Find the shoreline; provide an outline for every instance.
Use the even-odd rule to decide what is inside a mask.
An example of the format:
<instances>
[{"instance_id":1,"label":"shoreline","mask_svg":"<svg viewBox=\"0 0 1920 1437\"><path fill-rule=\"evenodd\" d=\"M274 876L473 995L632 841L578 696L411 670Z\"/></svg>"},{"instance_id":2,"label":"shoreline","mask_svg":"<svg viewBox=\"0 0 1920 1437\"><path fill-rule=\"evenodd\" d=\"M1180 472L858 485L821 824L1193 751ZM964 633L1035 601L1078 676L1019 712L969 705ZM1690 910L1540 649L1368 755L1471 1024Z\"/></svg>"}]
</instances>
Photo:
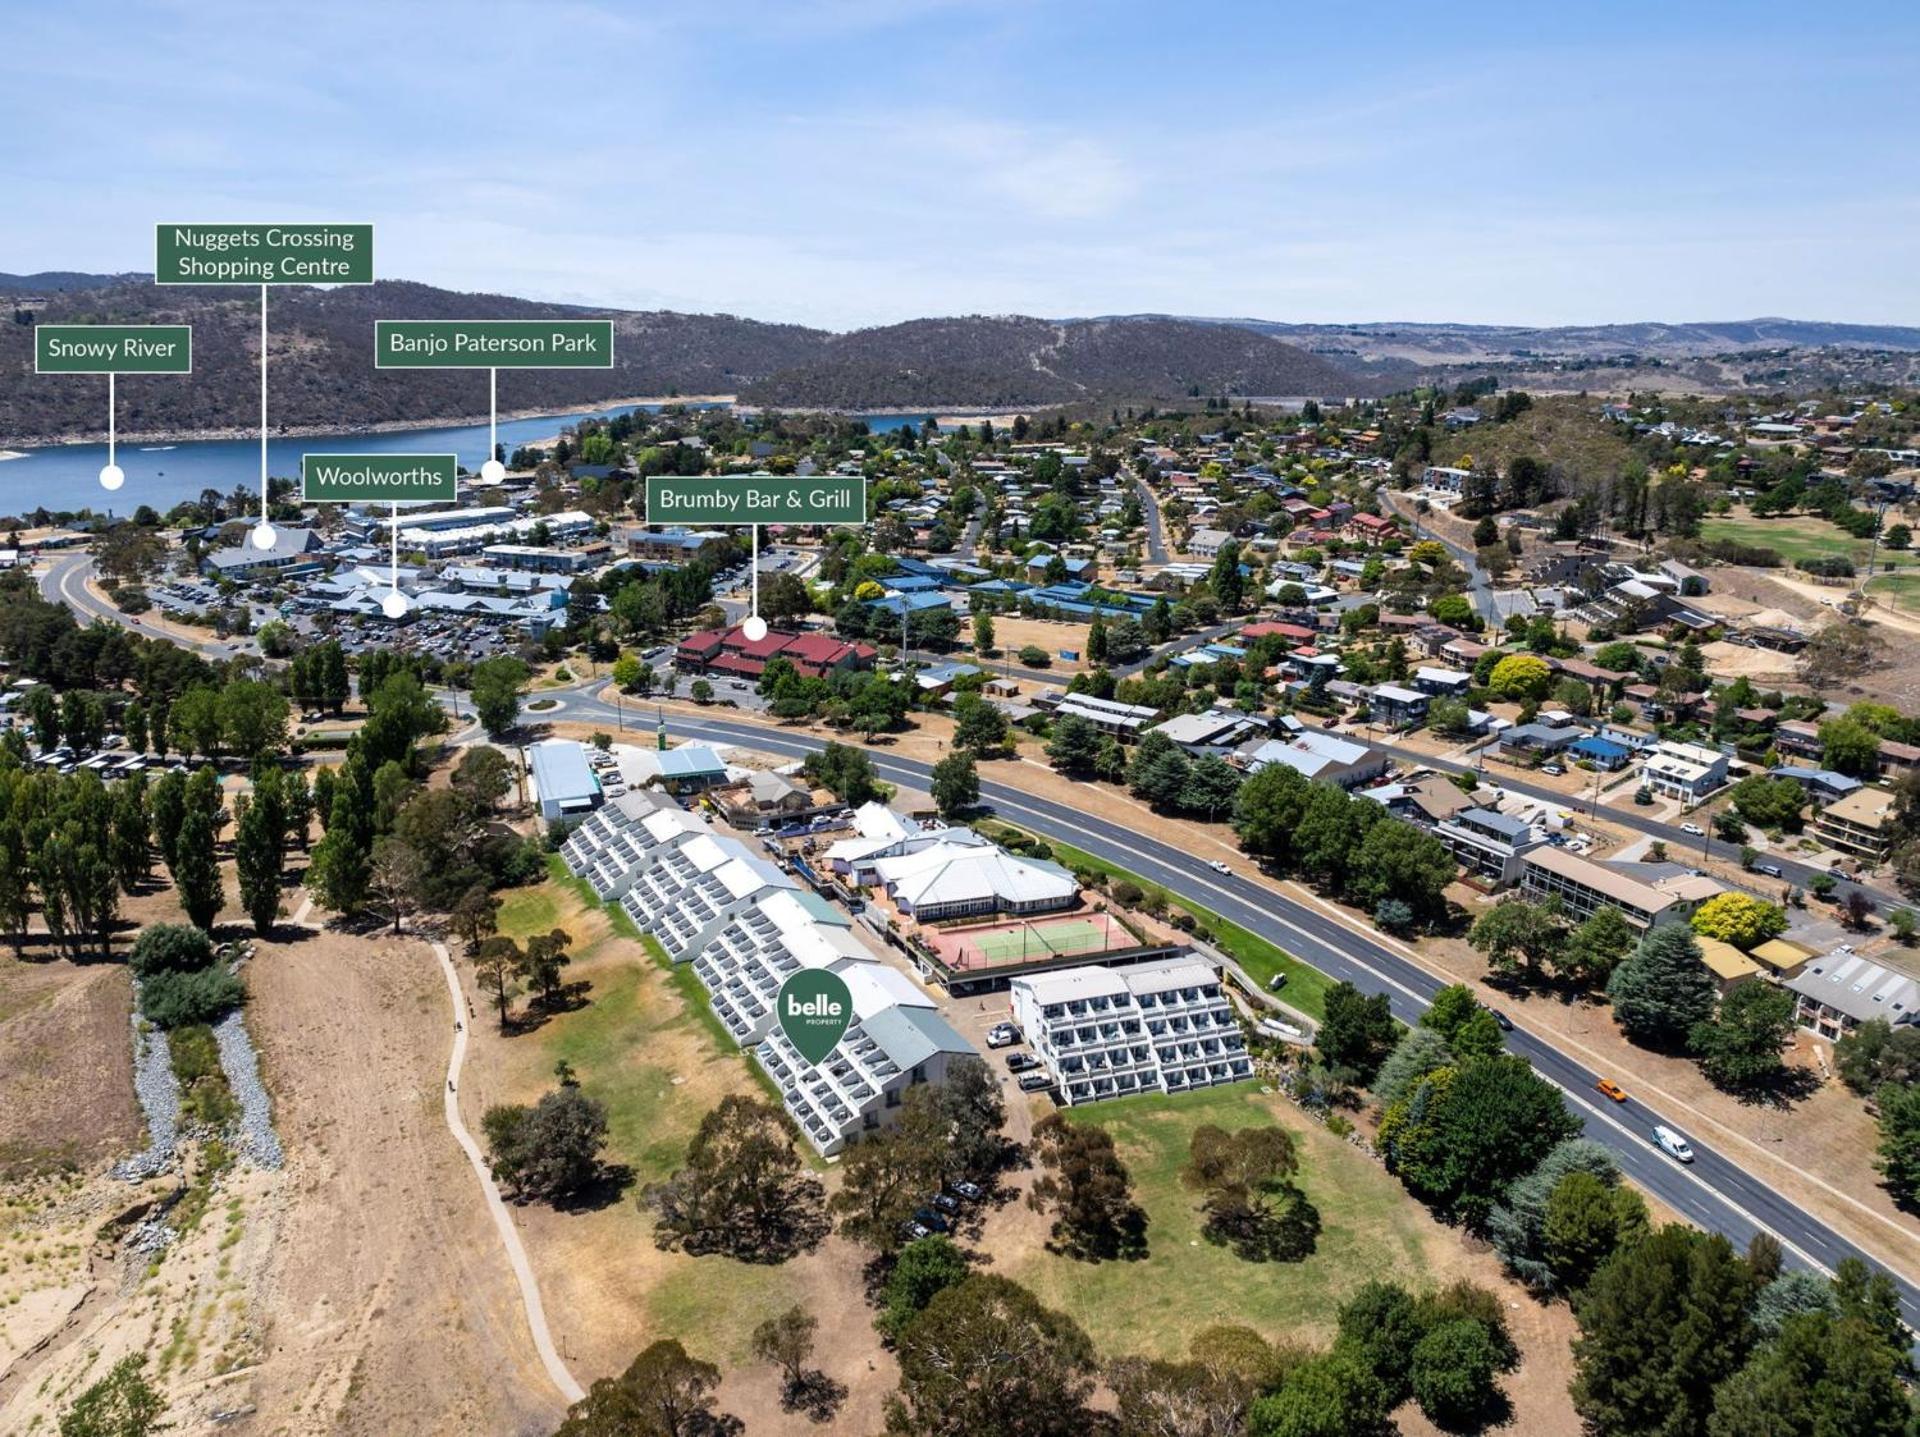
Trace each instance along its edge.
<instances>
[{"instance_id":1,"label":"shoreline","mask_svg":"<svg viewBox=\"0 0 1920 1437\"><path fill-rule=\"evenodd\" d=\"M455 415L348 425L297 425L269 428L268 438L338 437L484 425L489 415ZM613 398L575 409L556 412L544 406L498 411L499 422L549 417L562 422L624 406L718 405L734 403L734 395L704 395L648 396ZM26 457L26 453L10 446L25 446L25 452L105 444L108 437L105 429L79 435L51 436L8 436L0 452L2 458ZM169 444L259 439L258 426L231 426L201 430L144 432L135 437L143 442ZM140 448L123 430L116 434L121 447Z\"/></svg>"}]
</instances>

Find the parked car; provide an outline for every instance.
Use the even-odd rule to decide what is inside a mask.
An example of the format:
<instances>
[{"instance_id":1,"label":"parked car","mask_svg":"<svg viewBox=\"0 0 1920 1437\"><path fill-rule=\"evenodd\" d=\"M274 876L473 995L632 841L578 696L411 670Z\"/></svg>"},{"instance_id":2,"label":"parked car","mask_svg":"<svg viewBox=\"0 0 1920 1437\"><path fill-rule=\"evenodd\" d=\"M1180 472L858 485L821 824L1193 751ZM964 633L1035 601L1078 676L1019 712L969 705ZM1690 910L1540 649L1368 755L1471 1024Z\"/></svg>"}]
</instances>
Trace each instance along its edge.
<instances>
[{"instance_id":1,"label":"parked car","mask_svg":"<svg viewBox=\"0 0 1920 1437\"><path fill-rule=\"evenodd\" d=\"M902 1232L911 1240L918 1240L926 1238L932 1235L934 1230L916 1220L909 1220L902 1225Z\"/></svg>"},{"instance_id":2,"label":"parked car","mask_svg":"<svg viewBox=\"0 0 1920 1437\"><path fill-rule=\"evenodd\" d=\"M1005 1062L1010 1072L1017 1074L1025 1072L1040 1065L1040 1060L1033 1054L1026 1052L1013 1052L1006 1055Z\"/></svg>"},{"instance_id":3,"label":"parked car","mask_svg":"<svg viewBox=\"0 0 1920 1437\"><path fill-rule=\"evenodd\" d=\"M1561 765L1556 763L1544 765L1541 769L1541 772L1546 775L1555 776L1562 776L1565 772L1565 768Z\"/></svg>"},{"instance_id":4,"label":"parked car","mask_svg":"<svg viewBox=\"0 0 1920 1437\"><path fill-rule=\"evenodd\" d=\"M1778 865L1769 863L1757 863L1754 870L1761 874L1775 878L1783 878L1783 871Z\"/></svg>"},{"instance_id":5,"label":"parked car","mask_svg":"<svg viewBox=\"0 0 1920 1437\"><path fill-rule=\"evenodd\" d=\"M932 1232L943 1233L950 1230L951 1225L945 1217L931 1207L924 1207L915 1211L912 1220Z\"/></svg>"},{"instance_id":6,"label":"parked car","mask_svg":"<svg viewBox=\"0 0 1920 1437\"><path fill-rule=\"evenodd\" d=\"M1510 1019L1500 1010L1489 1009L1488 1012L1503 1031L1512 1032L1514 1026Z\"/></svg>"},{"instance_id":7,"label":"parked car","mask_svg":"<svg viewBox=\"0 0 1920 1437\"><path fill-rule=\"evenodd\" d=\"M996 1025L987 1032L986 1040L990 1050L1008 1046L1019 1041L1020 1035L1018 1030L1012 1023L1002 1023Z\"/></svg>"},{"instance_id":8,"label":"parked car","mask_svg":"<svg viewBox=\"0 0 1920 1437\"><path fill-rule=\"evenodd\" d=\"M1606 1097L1618 1103L1624 1103L1627 1099L1627 1093L1619 1084L1608 1078L1602 1077L1595 1084L1597 1090Z\"/></svg>"},{"instance_id":9,"label":"parked car","mask_svg":"<svg viewBox=\"0 0 1920 1437\"><path fill-rule=\"evenodd\" d=\"M1270 991L1277 992L1284 988L1288 981L1288 975L1283 972L1277 972L1270 978L1267 985Z\"/></svg>"},{"instance_id":10,"label":"parked car","mask_svg":"<svg viewBox=\"0 0 1920 1437\"><path fill-rule=\"evenodd\" d=\"M1697 836L1704 836L1704 831L1699 825L1689 822L1680 825L1681 831L1690 835Z\"/></svg>"},{"instance_id":11,"label":"parked car","mask_svg":"<svg viewBox=\"0 0 1920 1437\"><path fill-rule=\"evenodd\" d=\"M985 1195L984 1189L979 1185L969 1180L955 1180L948 1184L949 1189L960 1198L973 1203L982 1200Z\"/></svg>"},{"instance_id":12,"label":"parked car","mask_svg":"<svg viewBox=\"0 0 1920 1437\"><path fill-rule=\"evenodd\" d=\"M943 1214L950 1215L956 1214L959 1210L960 1204L958 1199L950 1193L942 1191L934 1195L931 1200L932 1206Z\"/></svg>"},{"instance_id":13,"label":"parked car","mask_svg":"<svg viewBox=\"0 0 1920 1437\"><path fill-rule=\"evenodd\" d=\"M1694 1153L1690 1146L1680 1134L1664 1125L1656 1125L1652 1131L1653 1140L1661 1149L1680 1162L1688 1164L1694 1162Z\"/></svg>"},{"instance_id":14,"label":"parked car","mask_svg":"<svg viewBox=\"0 0 1920 1437\"><path fill-rule=\"evenodd\" d=\"M1052 1079L1045 1072L1027 1072L1020 1077L1019 1082L1020 1089L1025 1092L1031 1092L1043 1090L1052 1086Z\"/></svg>"}]
</instances>

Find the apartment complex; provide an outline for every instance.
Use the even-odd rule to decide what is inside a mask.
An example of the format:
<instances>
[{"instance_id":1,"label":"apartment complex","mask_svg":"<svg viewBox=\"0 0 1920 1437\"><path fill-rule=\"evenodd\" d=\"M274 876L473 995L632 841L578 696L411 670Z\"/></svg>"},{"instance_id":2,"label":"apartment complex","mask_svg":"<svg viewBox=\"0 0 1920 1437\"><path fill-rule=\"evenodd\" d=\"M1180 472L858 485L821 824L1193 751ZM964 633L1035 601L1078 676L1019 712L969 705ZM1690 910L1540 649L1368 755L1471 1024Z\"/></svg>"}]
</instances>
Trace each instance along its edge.
<instances>
[{"instance_id":1,"label":"apartment complex","mask_svg":"<svg viewBox=\"0 0 1920 1437\"><path fill-rule=\"evenodd\" d=\"M1920 983L1844 948L1810 961L1798 974L1785 980L1785 986L1796 994L1796 1021L1802 1028L1828 1040L1838 1040L1864 1022L1879 1018L1896 1027L1913 1024L1920 1016Z\"/></svg>"},{"instance_id":2,"label":"apartment complex","mask_svg":"<svg viewBox=\"0 0 1920 1437\"><path fill-rule=\"evenodd\" d=\"M933 1003L900 973L873 961L841 971L853 1001L854 1021L825 1062L815 1066L802 1056L776 1024L754 1049L755 1058L781 1090L784 1105L818 1152L829 1156L860 1136L881 1128L899 1109L909 1087L943 1081L952 1062L978 1054L934 1009Z\"/></svg>"},{"instance_id":3,"label":"apartment complex","mask_svg":"<svg viewBox=\"0 0 1920 1437\"><path fill-rule=\"evenodd\" d=\"M877 959L855 936L851 920L739 840L719 833L663 795L641 790L615 796L578 826L559 850L570 872L585 879L603 901L618 899L624 912L674 961L689 963L721 1024L756 1060L779 1087L784 1105L814 1148L826 1156L891 1120L909 1087L944 1080L953 1062L978 1055L935 1011L933 1001L906 976ZM812 1065L785 1039L773 1017L780 984L801 968L830 968L848 984L857 1019L824 1063Z\"/></svg>"},{"instance_id":4,"label":"apartment complex","mask_svg":"<svg viewBox=\"0 0 1920 1437\"><path fill-rule=\"evenodd\" d=\"M1614 868L1573 855L1559 848L1543 845L1525 854L1521 868L1521 887L1527 896L1537 900L1557 896L1576 920L1584 920L1603 907L1616 907L1633 927L1642 930L1668 922L1683 921L1694 906L1650 883L1640 881Z\"/></svg>"},{"instance_id":5,"label":"apartment complex","mask_svg":"<svg viewBox=\"0 0 1920 1437\"><path fill-rule=\"evenodd\" d=\"M1522 857L1546 842L1525 821L1483 808L1468 808L1434 825L1433 834L1445 843L1465 870L1497 887L1519 881Z\"/></svg>"},{"instance_id":6,"label":"apartment complex","mask_svg":"<svg viewBox=\"0 0 1920 1437\"><path fill-rule=\"evenodd\" d=\"M1872 863L1883 861L1888 855L1893 837L1891 818L1895 798L1888 790L1861 787L1817 811L1813 829L1830 846Z\"/></svg>"},{"instance_id":7,"label":"apartment complex","mask_svg":"<svg viewBox=\"0 0 1920 1437\"><path fill-rule=\"evenodd\" d=\"M1011 984L1013 1016L1053 1079L1061 1101L1069 1105L1149 1091L1178 1092L1252 1077L1254 1068L1216 971L1202 959L1181 955L1118 970L1091 966L1015 978Z\"/></svg>"}]
</instances>

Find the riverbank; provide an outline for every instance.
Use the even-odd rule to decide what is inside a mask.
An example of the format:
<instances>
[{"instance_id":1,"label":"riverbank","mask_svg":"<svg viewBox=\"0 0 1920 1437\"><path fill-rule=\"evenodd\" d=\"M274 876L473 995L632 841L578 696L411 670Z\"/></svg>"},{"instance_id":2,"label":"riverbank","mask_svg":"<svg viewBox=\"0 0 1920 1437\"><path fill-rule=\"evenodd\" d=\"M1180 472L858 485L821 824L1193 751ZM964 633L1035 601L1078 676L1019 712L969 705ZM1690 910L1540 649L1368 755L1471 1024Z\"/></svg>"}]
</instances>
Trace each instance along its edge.
<instances>
[{"instance_id":1,"label":"riverbank","mask_svg":"<svg viewBox=\"0 0 1920 1437\"><path fill-rule=\"evenodd\" d=\"M487 424L489 414L465 414L352 424L268 426L269 438L279 439L372 435ZM677 395L615 398L558 412L545 405L498 411L499 423L549 417L560 420L590 416L628 407L707 406L733 403L733 395ZM136 435L122 431L115 435L121 448L128 449L161 444L258 439L258 426L228 426L193 430L141 431ZM109 435L104 427L72 435L6 435L6 445L24 447L0 449L0 460L28 457L28 451L105 444Z\"/></svg>"}]
</instances>

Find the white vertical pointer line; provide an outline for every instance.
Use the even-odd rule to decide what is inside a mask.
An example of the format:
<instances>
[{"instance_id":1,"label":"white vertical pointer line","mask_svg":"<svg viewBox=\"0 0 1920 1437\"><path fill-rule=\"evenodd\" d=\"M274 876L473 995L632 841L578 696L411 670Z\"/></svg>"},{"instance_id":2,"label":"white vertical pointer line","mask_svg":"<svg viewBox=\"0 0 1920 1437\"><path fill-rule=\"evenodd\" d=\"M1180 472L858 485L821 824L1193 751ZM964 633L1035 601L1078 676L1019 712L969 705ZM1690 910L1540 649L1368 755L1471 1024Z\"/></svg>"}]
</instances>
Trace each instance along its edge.
<instances>
[{"instance_id":1,"label":"white vertical pointer line","mask_svg":"<svg viewBox=\"0 0 1920 1437\"><path fill-rule=\"evenodd\" d=\"M263 282L260 287L260 458L261 524L266 525L269 517L268 484L268 378L267 374L268 352L268 286Z\"/></svg>"},{"instance_id":2,"label":"white vertical pointer line","mask_svg":"<svg viewBox=\"0 0 1920 1437\"><path fill-rule=\"evenodd\" d=\"M109 370L107 375L109 382L108 408L109 428L109 467L116 463L116 417L115 384L116 377L114 371Z\"/></svg>"},{"instance_id":3,"label":"white vertical pointer line","mask_svg":"<svg viewBox=\"0 0 1920 1437\"><path fill-rule=\"evenodd\" d=\"M497 367L489 367L490 383L490 408L489 447L485 462L493 462L497 457Z\"/></svg>"},{"instance_id":4,"label":"white vertical pointer line","mask_svg":"<svg viewBox=\"0 0 1920 1437\"><path fill-rule=\"evenodd\" d=\"M751 567L752 581L752 616L758 618L760 581L758 563L759 555L758 534L760 526L756 523L750 526L752 549Z\"/></svg>"},{"instance_id":5,"label":"white vertical pointer line","mask_svg":"<svg viewBox=\"0 0 1920 1437\"><path fill-rule=\"evenodd\" d=\"M398 594L397 568L398 526L397 521L399 504L395 501L390 504L391 521L390 526L390 588L393 593Z\"/></svg>"}]
</instances>

